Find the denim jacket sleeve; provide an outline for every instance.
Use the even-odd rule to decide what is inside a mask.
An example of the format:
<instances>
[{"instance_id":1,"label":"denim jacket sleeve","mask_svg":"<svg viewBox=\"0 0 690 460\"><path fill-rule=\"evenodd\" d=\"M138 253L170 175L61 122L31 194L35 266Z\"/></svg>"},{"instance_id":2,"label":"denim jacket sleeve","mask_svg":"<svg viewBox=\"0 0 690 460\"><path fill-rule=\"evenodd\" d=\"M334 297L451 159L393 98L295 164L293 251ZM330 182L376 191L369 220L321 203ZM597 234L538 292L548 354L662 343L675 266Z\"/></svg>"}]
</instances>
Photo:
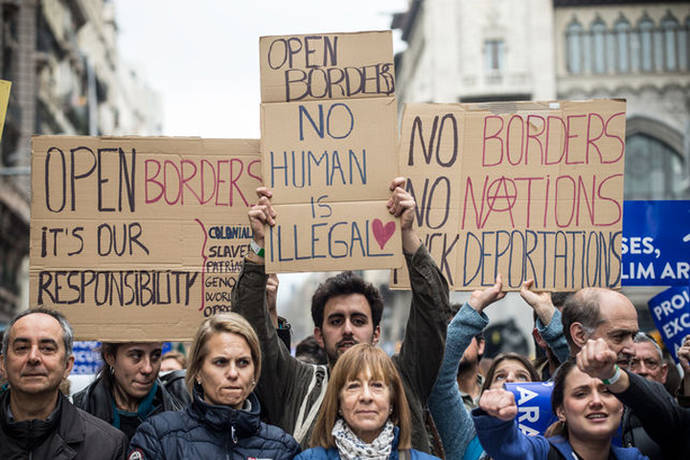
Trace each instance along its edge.
<instances>
[{"instance_id":1,"label":"denim jacket sleeve","mask_svg":"<svg viewBox=\"0 0 690 460\"><path fill-rule=\"evenodd\" d=\"M459 362L474 336L482 331L490 321L484 313L479 314L465 302L448 326L445 351L438 377L434 386L428 402L431 413L442 441L447 460L461 460L465 454L465 450L476 434L472 420L463 402L457 381L457 374Z\"/></svg>"},{"instance_id":2,"label":"denim jacket sleeve","mask_svg":"<svg viewBox=\"0 0 690 460\"><path fill-rule=\"evenodd\" d=\"M570 350L565 337L563 329L561 312L556 308L548 325L544 325L538 317L537 320L537 330L547 343L560 362L565 362L568 358L570 354Z\"/></svg>"}]
</instances>

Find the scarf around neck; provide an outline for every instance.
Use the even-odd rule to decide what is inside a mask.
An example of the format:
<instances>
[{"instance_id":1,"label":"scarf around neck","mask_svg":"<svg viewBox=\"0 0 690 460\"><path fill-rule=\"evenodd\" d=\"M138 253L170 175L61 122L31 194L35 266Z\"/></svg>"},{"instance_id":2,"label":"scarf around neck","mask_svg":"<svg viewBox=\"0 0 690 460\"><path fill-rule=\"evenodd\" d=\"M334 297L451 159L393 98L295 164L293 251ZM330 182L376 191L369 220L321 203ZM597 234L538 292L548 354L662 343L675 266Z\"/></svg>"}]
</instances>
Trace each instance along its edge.
<instances>
[{"instance_id":1,"label":"scarf around neck","mask_svg":"<svg viewBox=\"0 0 690 460\"><path fill-rule=\"evenodd\" d=\"M394 424L389 420L387 421L378 437L370 443L365 443L356 435L342 418L338 418L333 428L331 433L334 437L341 459L346 460L387 460L391 453L394 436Z\"/></svg>"}]
</instances>

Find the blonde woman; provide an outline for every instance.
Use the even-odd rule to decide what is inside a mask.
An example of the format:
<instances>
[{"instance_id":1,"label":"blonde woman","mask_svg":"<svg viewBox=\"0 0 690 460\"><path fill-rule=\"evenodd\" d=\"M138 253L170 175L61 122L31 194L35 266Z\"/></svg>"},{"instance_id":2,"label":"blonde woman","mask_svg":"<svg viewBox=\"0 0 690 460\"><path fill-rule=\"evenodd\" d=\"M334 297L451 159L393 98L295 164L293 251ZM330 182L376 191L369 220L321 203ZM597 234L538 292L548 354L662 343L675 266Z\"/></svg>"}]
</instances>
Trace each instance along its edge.
<instances>
[{"instance_id":1,"label":"blonde woman","mask_svg":"<svg viewBox=\"0 0 690 460\"><path fill-rule=\"evenodd\" d=\"M196 333L186 377L188 386L193 394L193 402L184 411L163 413L150 419L141 425L131 441L129 459L247 458L270 458L278 460L291 460L299 450L299 445L292 437L279 428L260 422L260 403L253 392L261 370L261 355L259 342L255 332L246 320L236 313L229 313L211 317L203 322Z\"/></svg>"}]
</instances>

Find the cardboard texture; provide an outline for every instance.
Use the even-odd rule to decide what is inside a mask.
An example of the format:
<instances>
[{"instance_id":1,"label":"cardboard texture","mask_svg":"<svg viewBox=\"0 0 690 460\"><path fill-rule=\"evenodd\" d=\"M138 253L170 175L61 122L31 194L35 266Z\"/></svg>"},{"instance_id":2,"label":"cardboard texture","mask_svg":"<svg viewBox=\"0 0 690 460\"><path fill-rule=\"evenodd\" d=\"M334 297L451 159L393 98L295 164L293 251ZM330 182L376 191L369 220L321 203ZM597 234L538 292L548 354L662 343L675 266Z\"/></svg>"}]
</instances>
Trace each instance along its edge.
<instances>
[{"instance_id":1,"label":"cardboard texture","mask_svg":"<svg viewBox=\"0 0 690 460\"><path fill-rule=\"evenodd\" d=\"M372 99L316 102L261 104L262 128L261 150L266 154L266 161L261 164L266 185L274 192L273 204L309 203L311 197L326 195L329 201L389 200L390 195L391 165L397 164L397 105L394 97Z\"/></svg>"},{"instance_id":2,"label":"cardboard texture","mask_svg":"<svg viewBox=\"0 0 690 460\"><path fill-rule=\"evenodd\" d=\"M401 234L399 230L399 220L389 214L386 207L379 202L326 203L327 220L312 217L311 205L298 204L281 206L279 216L274 227L270 227L265 239L267 253L266 258L266 265L281 265L281 271L290 272L313 271L314 265L324 261L328 264L321 269L326 270L331 266L338 271L343 264L360 269L377 269L389 264L391 259L396 260L401 248Z\"/></svg>"},{"instance_id":3,"label":"cardboard texture","mask_svg":"<svg viewBox=\"0 0 690 460\"><path fill-rule=\"evenodd\" d=\"M0 80L0 140L2 139L2 135L4 131L4 126L8 105L11 88L12 82L4 80Z\"/></svg>"},{"instance_id":4,"label":"cardboard texture","mask_svg":"<svg viewBox=\"0 0 690 460\"><path fill-rule=\"evenodd\" d=\"M230 310L230 295L252 235L247 220L247 211L261 182L261 172L258 140L234 140L182 138L35 136L32 141L32 210L30 245L30 306L45 305L62 311L72 323L77 339L111 341L190 341L202 319L213 314Z\"/></svg>"},{"instance_id":5,"label":"cardboard texture","mask_svg":"<svg viewBox=\"0 0 690 460\"><path fill-rule=\"evenodd\" d=\"M262 94L261 117L261 146L264 183L273 192L272 203L278 215L276 227L267 232L266 251L266 272L339 270L348 269L379 269L401 267L403 263L399 222L388 214L386 203L390 197L389 185L398 174L397 103L394 94L392 36L388 31L345 34L318 34L282 37L264 37L260 38ZM304 97L292 97L292 74L308 75L305 85L314 84ZM323 91L318 75L330 78L341 74L342 81L331 81L333 91ZM342 91L358 73L364 76L359 91ZM288 54L278 59L279 48Z\"/></svg>"},{"instance_id":6,"label":"cardboard texture","mask_svg":"<svg viewBox=\"0 0 690 460\"><path fill-rule=\"evenodd\" d=\"M374 31L374 32L338 33L260 37L260 46L261 98L262 102L286 102L333 99L369 98L395 95L395 76L393 58L392 31Z\"/></svg>"},{"instance_id":7,"label":"cardboard texture","mask_svg":"<svg viewBox=\"0 0 690 460\"><path fill-rule=\"evenodd\" d=\"M590 101L515 102L475 104L410 104L404 110L400 150L401 174L409 178L407 186L417 201L417 223L425 243L454 290L474 290L492 285L497 274L501 273L506 290L518 290L524 280L534 279L537 290L575 290L586 286L619 287L621 283L621 259L625 123L625 100L595 100ZM392 273L391 284L396 287L410 287L405 272L399 270Z\"/></svg>"}]
</instances>

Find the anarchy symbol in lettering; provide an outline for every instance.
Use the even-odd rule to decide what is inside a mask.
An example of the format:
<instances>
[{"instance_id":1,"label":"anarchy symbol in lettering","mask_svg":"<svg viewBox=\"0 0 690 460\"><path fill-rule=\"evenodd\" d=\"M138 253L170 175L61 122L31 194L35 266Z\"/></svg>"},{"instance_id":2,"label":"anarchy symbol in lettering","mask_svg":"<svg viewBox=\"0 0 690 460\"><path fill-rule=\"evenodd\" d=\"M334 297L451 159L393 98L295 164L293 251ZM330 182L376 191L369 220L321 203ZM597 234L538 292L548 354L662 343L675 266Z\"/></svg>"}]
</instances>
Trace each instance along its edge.
<instances>
[{"instance_id":1,"label":"anarchy symbol in lettering","mask_svg":"<svg viewBox=\"0 0 690 460\"><path fill-rule=\"evenodd\" d=\"M514 225L511 209L512 210L517 200L517 188L513 180L504 176L502 176L492 181L487 190L487 202L489 209L484 222L493 211L500 212L510 212L511 223Z\"/></svg>"}]
</instances>

